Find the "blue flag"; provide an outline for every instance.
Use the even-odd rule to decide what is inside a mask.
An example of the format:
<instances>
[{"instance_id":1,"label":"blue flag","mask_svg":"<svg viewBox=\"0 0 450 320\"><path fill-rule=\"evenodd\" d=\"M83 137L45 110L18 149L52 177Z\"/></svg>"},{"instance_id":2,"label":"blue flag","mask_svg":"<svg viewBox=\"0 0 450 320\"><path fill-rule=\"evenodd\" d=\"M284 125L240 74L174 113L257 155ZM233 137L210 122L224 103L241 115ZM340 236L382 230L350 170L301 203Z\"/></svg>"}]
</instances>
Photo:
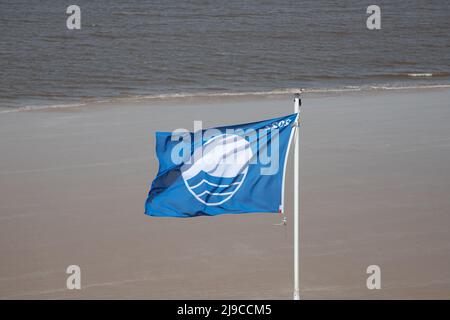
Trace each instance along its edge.
<instances>
[{"instance_id":1,"label":"blue flag","mask_svg":"<svg viewBox=\"0 0 450 320\"><path fill-rule=\"evenodd\" d=\"M159 162L159 169L156 177L152 183L145 206L145 214L153 216L180 217L191 217L205 215L234 214L256 212L283 212L284 179L289 148L297 121L298 114L293 114L288 116L252 123L201 130L197 130L193 133L183 129L178 129L173 132L156 132L156 152Z\"/></svg>"}]
</instances>

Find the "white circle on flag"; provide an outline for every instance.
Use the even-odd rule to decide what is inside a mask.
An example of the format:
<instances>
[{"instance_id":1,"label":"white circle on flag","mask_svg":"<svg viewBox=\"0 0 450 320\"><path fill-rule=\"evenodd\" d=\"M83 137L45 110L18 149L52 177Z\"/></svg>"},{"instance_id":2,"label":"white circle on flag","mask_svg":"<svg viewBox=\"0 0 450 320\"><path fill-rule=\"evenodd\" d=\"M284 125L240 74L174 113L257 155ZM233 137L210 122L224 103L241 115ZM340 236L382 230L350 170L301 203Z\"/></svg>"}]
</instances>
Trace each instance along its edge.
<instances>
[{"instance_id":1,"label":"white circle on flag","mask_svg":"<svg viewBox=\"0 0 450 320\"><path fill-rule=\"evenodd\" d=\"M190 164L185 164L181 166L181 173L185 184L190 193L199 201L204 204L210 206L217 206L229 200L239 189L244 181L248 171L248 167L253 155L250 144L245 138L235 134L221 134L210 139L201 147L194 151Z\"/></svg>"}]
</instances>

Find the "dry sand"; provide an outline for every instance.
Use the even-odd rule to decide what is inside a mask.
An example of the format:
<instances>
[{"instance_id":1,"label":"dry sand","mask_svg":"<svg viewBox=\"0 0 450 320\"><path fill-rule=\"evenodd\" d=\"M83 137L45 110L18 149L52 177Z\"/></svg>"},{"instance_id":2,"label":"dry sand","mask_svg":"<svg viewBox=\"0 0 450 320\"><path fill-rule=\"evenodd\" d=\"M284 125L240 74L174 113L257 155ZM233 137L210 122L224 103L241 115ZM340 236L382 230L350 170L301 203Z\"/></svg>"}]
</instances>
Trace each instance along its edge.
<instances>
[{"instance_id":1,"label":"dry sand","mask_svg":"<svg viewBox=\"0 0 450 320\"><path fill-rule=\"evenodd\" d=\"M265 298L290 299L292 295L292 178L292 161L289 166L287 196L288 227L274 226L281 220L277 214L228 215L187 219L154 218L143 215L144 200L157 168L154 151L154 131L181 128L192 129L194 120L203 120L206 126L242 123L292 113L292 96L278 97L148 102L56 110L0 114L0 299L94 298L191 299ZM301 160L301 294L303 298L373 299L378 298L450 298L450 90L348 94L304 97ZM82 290L66 290L66 266L78 264L82 271ZM366 267L372 264L380 265L382 273L382 290L366 289Z\"/></svg>"}]
</instances>

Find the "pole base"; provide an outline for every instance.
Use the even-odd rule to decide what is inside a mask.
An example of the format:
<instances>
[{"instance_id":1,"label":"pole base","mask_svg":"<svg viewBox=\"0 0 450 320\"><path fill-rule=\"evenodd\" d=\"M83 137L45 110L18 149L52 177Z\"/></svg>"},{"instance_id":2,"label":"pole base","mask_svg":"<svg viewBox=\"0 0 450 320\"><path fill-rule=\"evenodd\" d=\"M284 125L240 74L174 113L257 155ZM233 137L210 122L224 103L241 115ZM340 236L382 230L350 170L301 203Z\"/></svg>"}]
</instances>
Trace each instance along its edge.
<instances>
[{"instance_id":1,"label":"pole base","mask_svg":"<svg viewBox=\"0 0 450 320\"><path fill-rule=\"evenodd\" d=\"M296 300L300 300L300 297L299 290L295 290L293 295L293 299Z\"/></svg>"}]
</instances>

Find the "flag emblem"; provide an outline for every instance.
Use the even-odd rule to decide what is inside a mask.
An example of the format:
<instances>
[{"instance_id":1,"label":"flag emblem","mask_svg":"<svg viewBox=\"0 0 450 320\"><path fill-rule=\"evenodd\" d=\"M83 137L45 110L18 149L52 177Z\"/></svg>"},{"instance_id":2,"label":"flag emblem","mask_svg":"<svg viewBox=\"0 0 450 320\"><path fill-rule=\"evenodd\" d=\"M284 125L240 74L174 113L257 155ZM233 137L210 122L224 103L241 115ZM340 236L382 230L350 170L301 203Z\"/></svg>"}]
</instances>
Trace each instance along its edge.
<instances>
[{"instance_id":1,"label":"flag emblem","mask_svg":"<svg viewBox=\"0 0 450 320\"><path fill-rule=\"evenodd\" d=\"M206 205L211 206L216 206L226 202L237 192L244 181L248 171L249 163L253 155L251 148L250 143L242 137L234 134L223 134L210 139L200 148L195 151L193 157L195 159L192 164L184 164L181 168L181 173L186 186L190 192L197 200Z\"/></svg>"}]
</instances>

